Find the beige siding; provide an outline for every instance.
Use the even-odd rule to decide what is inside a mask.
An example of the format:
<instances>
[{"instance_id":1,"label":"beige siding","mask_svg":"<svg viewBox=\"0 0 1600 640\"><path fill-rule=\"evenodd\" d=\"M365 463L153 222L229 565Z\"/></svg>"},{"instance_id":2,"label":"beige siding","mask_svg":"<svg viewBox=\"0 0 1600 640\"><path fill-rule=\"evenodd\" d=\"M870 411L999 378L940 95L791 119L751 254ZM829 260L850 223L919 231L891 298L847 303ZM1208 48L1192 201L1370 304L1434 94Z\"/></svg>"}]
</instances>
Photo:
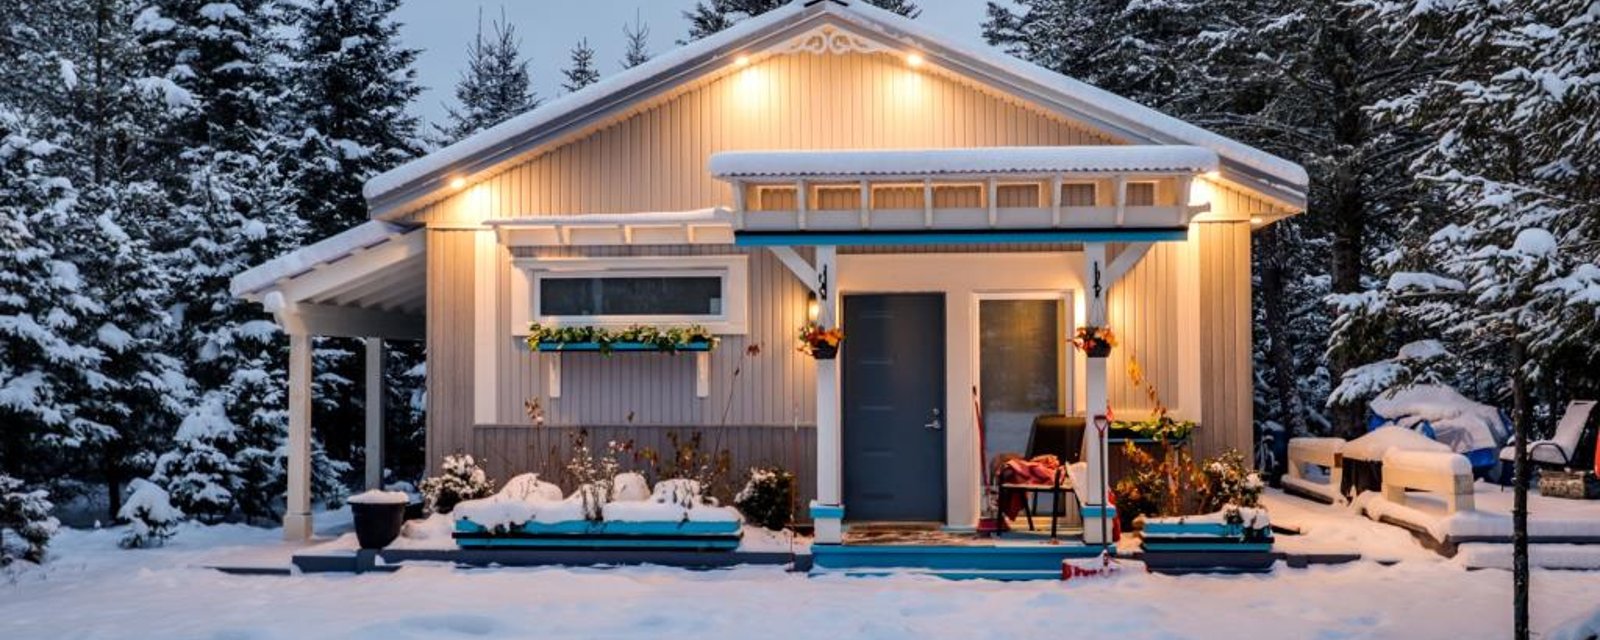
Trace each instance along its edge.
<instances>
[{"instance_id":1,"label":"beige siding","mask_svg":"<svg viewBox=\"0 0 1600 640\"><path fill-rule=\"evenodd\" d=\"M416 217L435 222L462 221L550 214L684 210L731 202L730 189L707 174L706 163L712 153L723 150L767 149L898 148L1113 144L1118 141L998 94L939 75L910 70L897 57L881 54L819 55L778 55L643 109L420 211Z\"/></svg>"},{"instance_id":2,"label":"beige siding","mask_svg":"<svg viewBox=\"0 0 1600 640\"><path fill-rule=\"evenodd\" d=\"M474 250L476 232L429 230L427 241L427 385L426 438L427 460L430 467L449 454L469 450L471 443L465 427L472 421L473 383L473 366Z\"/></svg>"},{"instance_id":3,"label":"beige siding","mask_svg":"<svg viewBox=\"0 0 1600 640\"><path fill-rule=\"evenodd\" d=\"M1250 224L1242 223L1202 223L1198 227L1201 244L1200 265L1200 318L1203 425L1197 436L1196 451L1198 455L1212 455L1230 447L1249 455L1253 454L1252 348L1250 251L1251 247Z\"/></svg>"},{"instance_id":4,"label":"beige siding","mask_svg":"<svg viewBox=\"0 0 1600 640\"><path fill-rule=\"evenodd\" d=\"M1143 419L1155 405L1144 388L1135 386L1129 376L1131 362L1137 362L1161 401L1170 407L1176 405L1175 393L1178 387L1176 318L1178 310L1174 278L1177 252L1171 244L1157 244L1108 292L1107 319L1119 339L1119 346L1108 360L1108 399L1112 407L1134 414L1121 416L1128 419Z\"/></svg>"}]
</instances>

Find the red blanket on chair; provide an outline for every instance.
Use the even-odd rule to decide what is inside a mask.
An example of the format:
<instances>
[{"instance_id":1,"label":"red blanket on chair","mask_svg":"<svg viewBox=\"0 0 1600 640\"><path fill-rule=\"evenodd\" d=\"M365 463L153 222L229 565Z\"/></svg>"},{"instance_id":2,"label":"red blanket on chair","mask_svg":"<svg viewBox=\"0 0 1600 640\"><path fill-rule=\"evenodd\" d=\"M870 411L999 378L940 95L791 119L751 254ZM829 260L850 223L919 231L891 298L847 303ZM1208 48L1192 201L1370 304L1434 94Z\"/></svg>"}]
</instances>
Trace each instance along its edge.
<instances>
[{"instance_id":1,"label":"red blanket on chair","mask_svg":"<svg viewBox=\"0 0 1600 640\"><path fill-rule=\"evenodd\" d=\"M1002 460L999 471L999 480L1002 485L1011 484L1052 485L1056 481L1062 466L1056 456L1047 454L1038 456L1030 460L1017 457ZM1006 497L999 509L1005 518L1012 519L1023 510L1028 497L1023 491L1004 492Z\"/></svg>"}]
</instances>

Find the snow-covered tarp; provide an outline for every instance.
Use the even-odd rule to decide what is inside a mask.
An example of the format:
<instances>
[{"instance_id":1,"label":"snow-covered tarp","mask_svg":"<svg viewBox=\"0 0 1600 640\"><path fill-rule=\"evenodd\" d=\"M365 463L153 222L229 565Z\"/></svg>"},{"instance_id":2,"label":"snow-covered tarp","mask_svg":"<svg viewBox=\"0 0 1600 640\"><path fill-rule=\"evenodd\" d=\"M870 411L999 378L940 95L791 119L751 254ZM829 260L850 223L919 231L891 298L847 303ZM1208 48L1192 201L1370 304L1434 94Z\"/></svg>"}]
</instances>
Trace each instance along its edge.
<instances>
[{"instance_id":1,"label":"snow-covered tarp","mask_svg":"<svg viewBox=\"0 0 1600 640\"><path fill-rule=\"evenodd\" d=\"M1216 151L1194 146L1096 145L1092 146L959 148L947 149L746 151L730 151L713 154L709 162L710 172L717 177L786 177L864 175L918 175L1085 172L1184 172L1201 173L1217 170L1219 160Z\"/></svg>"},{"instance_id":2,"label":"snow-covered tarp","mask_svg":"<svg viewBox=\"0 0 1600 640\"><path fill-rule=\"evenodd\" d=\"M1474 466L1492 465L1500 448L1508 440L1510 428L1497 408L1470 400L1450 387L1439 385L1417 385L1396 390L1379 396L1369 404L1378 425L1389 424L1421 431L1458 453L1466 454L1473 458Z\"/></svg>"}]
</instances>

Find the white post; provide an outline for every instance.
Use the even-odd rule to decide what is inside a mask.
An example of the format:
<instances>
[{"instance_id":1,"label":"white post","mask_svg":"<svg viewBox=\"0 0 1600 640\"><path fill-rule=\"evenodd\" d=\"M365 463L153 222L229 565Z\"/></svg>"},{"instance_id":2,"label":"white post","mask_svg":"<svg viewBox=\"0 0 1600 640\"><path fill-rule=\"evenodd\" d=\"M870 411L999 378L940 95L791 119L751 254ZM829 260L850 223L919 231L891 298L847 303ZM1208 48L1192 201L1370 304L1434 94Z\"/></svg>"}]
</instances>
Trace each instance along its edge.
<instances>
[{"instance_id":1,"label":"white post","mask_svg":"<svg viewBox=\"0 0 1600 640\"><path fill-rule=\"evenodd\" d=\"M817 373L816 410L817 434L817 499L811 506L816 543L836 544L842 541L842 428L838 359L816 360ZM838 326L838 284L836 248L832 246L817 246L815 252L815 269L817 273L818 323L825 328Z\"/></svg>"},{"instance_id":2,"label":"white post","mask_svg":"<svg viewBox=\"0 0 1600 640\"><path fill-rule=\"evenodd\" d=\"M365 488L369 490L381 489L384 463L384 425L385 417L383 375L385 356L385 345L381 338L372 337L366 339L366 372Z\"/></svg>"},{"instance_id":3,"label":"white post","mask_svg":"<svg viewBox=\"0 0 1600 640\"><path fill-rule=\"evenodd\" d=\"M1106 504L1104 488L1106 479L1104 435L1097 426L1096 416L1108 416L1106 358L1090 357L1086 359L1085 375L1086 419L1084 458L1087 462L1087 494L1082 501L1084 541L1090 544L1109 544L1110 523L1106 520L1116 517ZM1107 268L1104 243L1086 243L1084 247L1086 288L1086 326L1106 327L1106 296L1110 283L1106 276Z\"/></svg>"},{"instance_id":4,"label":"white post","mask_svg":"<svg viewBox=\"0 0 1600 640\"><path fill-rule=\"evenodd\" d=\"M310 459L311 377L312 371L310 337L303 333L290 333L290 351L288 371L288 385L287 503L283 520L285 540L294 541L308 540L312 533L312 517L310 511Z\"/></svg>"}]
</instances>

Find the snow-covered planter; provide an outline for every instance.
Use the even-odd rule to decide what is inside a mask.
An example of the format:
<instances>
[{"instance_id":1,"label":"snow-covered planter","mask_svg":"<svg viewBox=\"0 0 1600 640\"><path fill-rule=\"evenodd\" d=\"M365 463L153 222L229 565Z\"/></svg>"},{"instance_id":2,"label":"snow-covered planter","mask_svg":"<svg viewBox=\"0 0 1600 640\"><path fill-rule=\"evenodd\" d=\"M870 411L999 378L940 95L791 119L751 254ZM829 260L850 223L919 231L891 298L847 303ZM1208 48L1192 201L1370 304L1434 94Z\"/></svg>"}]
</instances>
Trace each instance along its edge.
<instances>
[{"instance_id":1,"label":"snow-covered planter","mask_svg":"<svg viewBox=\"0 0 1600 640\"><path fill-rule=\"evenodd\" d=\"M370 490L347 499L352 511L352 517L358 540L362 549L380 549L387 546L399 537L405 522L406 509L411 499L406 493L392 491Z\"/></svg>"},{"instance_id":2,"label":"snow-covered planter","mask_svg":"<svg viewBox=\"0 0 1600 640\"><path fill-rule=\"evenodd\" d=\"M1263 508L1226 505L1220 511L1199 515L1142 519L1141 548L1143 559L1149 572L1165 573L1222 572L1261 572L1270 570L1276 558L1272 551L1273 539L1268 512Z\"/></svg>"},{"instance_id":3,"label":"snow-covered planter","mask_svg":"<svg viewBox=\"0 0 1600 640\"><path fill-rule=\"evenodd\" d=\"M554 487L529 474L509 482L507 489L489 498L459 503L454 512L454 538L462 548L507 547L546 548L666 548L729 549L737 547L742 530L742 519L735 509L719 506L701 496L699 484L691 480L664 480L651 491L641 475L623 472L603 484L610 487L612 499L599 505L599 518L592 512L597 482L583 486L564 499Z\"/></svg>"}]
</instances>

